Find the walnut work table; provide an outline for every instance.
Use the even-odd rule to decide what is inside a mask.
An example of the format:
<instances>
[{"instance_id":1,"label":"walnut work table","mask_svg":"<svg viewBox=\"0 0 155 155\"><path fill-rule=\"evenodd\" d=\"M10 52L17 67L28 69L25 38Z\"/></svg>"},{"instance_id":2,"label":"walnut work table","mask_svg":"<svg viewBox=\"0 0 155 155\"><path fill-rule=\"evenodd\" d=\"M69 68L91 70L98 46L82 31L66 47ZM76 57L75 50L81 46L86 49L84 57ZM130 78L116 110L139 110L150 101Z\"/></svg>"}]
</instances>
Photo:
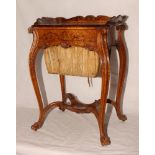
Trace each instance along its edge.
<instances>
[{"instance_id":1,"label":"walnut work table","mask_svg":"<svg viewBox=\"0 0 155 155\"><path fill-rule=\"evenodd\" d=\"M29 64L30 74L35 93L38 103L40 113L38 121L33 124L31 128L36 131L37 129L41 128L46 117L49 112L50 111L57 107L63 111L66 109L78 113L93 113L97 120L99 128L100 136L100 140L102 145L109 145L110 142L105 125L105 117L106 103L112 104L115 107L117 115L120 120L124 121L128 118L122 113L121 103L120 102L122 94L123 89L123 85L125 77L126 67L126 48L124 40L124 31L127 27L125 22L128 16L123 16L119 15L119 16L110 17L106 16L87 16L85 17L79 16L68 19L62 17L54 18L44 17L37 19L35 23L29 28L29 33L33 33L33 41L32 46L30 50L29 57ZM38 82L36 73L35 64L36 57L40 49L44 52L44 56L47 69L48 73L59 74L61 87L62 96L62 100L53 102L48 104L43 104L43 100L41 94ZM65 84L65 75L81 76L90 77L94 77L101 76L101 95L100 99L96 100L90 104L85 104L79 101L74 95L70 93L66 93ZM108 90L109 90L110 69L110 65L109 60L112 47L116 47L119 57L119 74L116 94L115 96L116 100L107 99Z\"/></svg>"}]
</instances>

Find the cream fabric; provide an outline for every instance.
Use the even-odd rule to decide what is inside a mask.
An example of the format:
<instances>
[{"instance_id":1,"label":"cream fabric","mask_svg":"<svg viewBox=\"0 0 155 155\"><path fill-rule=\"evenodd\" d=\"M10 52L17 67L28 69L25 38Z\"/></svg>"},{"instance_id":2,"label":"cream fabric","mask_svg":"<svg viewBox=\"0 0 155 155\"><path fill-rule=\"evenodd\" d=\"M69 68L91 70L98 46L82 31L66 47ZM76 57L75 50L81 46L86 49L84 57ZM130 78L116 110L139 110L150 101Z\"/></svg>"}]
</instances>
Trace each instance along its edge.
<instances>
[{"instance_id":1,"label":"cream fabric","mask_svg":"<svg viewBox=\"0 0 155 155\"><path fill-rule=\"evenodd\" d=\"M44 54L45 61L48 72L49 73L59 74L66 75L79 76L94 77L98 74L99 66L99 57L97 53L93 51L88 51L90 50L80 47L75 47L63 48L60 46L51 46L53 47L46 48Z\"/></svg>"}]
</instances>

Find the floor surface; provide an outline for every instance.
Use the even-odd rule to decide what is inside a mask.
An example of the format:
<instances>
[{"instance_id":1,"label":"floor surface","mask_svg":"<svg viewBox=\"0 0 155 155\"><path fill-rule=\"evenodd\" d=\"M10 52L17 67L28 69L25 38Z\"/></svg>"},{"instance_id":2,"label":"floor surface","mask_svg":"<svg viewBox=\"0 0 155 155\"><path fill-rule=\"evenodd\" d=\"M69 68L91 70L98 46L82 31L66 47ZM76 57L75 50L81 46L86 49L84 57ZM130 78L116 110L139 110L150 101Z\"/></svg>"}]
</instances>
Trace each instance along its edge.
<instances>
[{"instance_id":1,"label":"floor surface","mask_svg":"<svg viewBox=\"0 0 155 155\"><path fill-rule=\"evenodd\" d=\"M55 108L48 116L44 124L41 129L36 132L31 130L30 126L37 120L38 114L38 110L36 109L17 107L17 155L34 155L32 154L41 155L101 155L138 155L138 114L131 113L127 114L128 120L125 122L119 121L113 108L108 127L108 134L111 140L111 145L103 147L100 143L99 136L99 132L97 123L96 119L93 114L78 114L68 111L63 112Z\"/></svg>"}]
</instances>

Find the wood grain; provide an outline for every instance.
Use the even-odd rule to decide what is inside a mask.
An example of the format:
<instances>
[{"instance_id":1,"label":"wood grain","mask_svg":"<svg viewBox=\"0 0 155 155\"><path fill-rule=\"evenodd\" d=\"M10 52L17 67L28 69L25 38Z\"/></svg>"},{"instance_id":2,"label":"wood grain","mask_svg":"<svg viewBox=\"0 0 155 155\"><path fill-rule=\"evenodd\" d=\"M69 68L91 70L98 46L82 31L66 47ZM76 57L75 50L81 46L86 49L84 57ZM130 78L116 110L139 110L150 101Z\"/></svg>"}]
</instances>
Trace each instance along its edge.
<instances>
[{"instance_id":1,"label":"wood grain","mask_svg":"<svg viewBox=\"0 0 155 155\"><path fill-rule=\"evenodd\" d=\"M31 128L35 130L39 129L43 124L45 120L48 113L55 108L59 107L58 108L63 111L66 109L78 113L93 113L96 118L98 123L100 136L100 140L102 145L109 145L110 141L105 124L105 117L106 103L110 103L115 107L117 114L118 118L122 120L126 120L126 116L122 113L120 100L122 95L125 76L126 66L126 55L125 44L123 36L124 31L127 27L126 22L127 16L123 16L119 15L119 16L110 17L106 16L89 16L83 17L79 16L68 19L57 17L59 18L49 18L45 17L37 19L37 21L29 28L29 32L33 34L33 41L29 56L29 64L30 74L36 97L38 102L39 112L40 112L38 121L33 124ZM75 47L85 48L89 51L94 51L98 56L100 60L100 67L99 74L101 77L102 82L101 85L101 95L100 99L96 100L92 103L86 104L79 101L75 95L66 92L65 75L59 75L61 87L62 96L62 100L53 102L48 104L44 108L37 77L35 67L35 63L36 57L40 49L45 49L53 46L59 46L64 48ZM109 65L110 54L112 47L116 47L118 51L120 62L119 76L117 89L116 96L116 101L107 98L109 88L110 70L110 63ZM115 37L117 33L118 34L118 38ZM65 55L63 59L67 59ZM44 52L47 50L41 50Z\"/></svg>"}]
</instances>

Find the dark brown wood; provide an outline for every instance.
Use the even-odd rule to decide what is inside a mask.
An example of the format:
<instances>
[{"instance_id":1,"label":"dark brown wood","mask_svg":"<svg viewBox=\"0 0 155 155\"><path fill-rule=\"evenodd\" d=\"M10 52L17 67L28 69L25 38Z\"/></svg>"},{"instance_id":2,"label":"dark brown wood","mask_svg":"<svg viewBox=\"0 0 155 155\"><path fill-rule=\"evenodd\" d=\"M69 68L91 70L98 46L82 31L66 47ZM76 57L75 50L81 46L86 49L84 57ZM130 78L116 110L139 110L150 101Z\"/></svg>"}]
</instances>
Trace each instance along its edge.
<instances>
[{"instance_id":1,"label":"dark brown wood","mask_svg":"<svg viewBox=\"0 0 155 155\"><path fill-rule=\"evenodd\" d=\"M65 76L63 75L59 75L61 88L62 96L62 106L59 107L59 109L63 111L66 109L63 107L63 102L64 104L66 102L66 98L65 94L66 96L66 91L65 80Z\"/></svg>"},{"instance_id":2,"label":"dark brown wood","mask_svg":"<svg viewBox=\"0 0 155 155\"><path fill-rule=\"evenodd\" d=\"M29 32L33 33L33 41L29 56L29 64L30 74L32 82L37 99L40 113L38 121L32 125L31 129L35 130L39 129L43 124L45 120L48 113L52 110L57 107L63 111L67 109L77 113L93 113L97 120L99 128L100 136L100 140L102 145L106 145L110 144L110 139L108 136L107 130L105 126L105 117L106 103L110 103L115 107L117 114L118 118L122 120L126 120L126 116L122 113L120 103L125 75L126 66L126 62L125 45L122 37L123 33L126 28L125 19L126 21L126 16L120 16L115 17L99 16L95 17L93 16L89 16L83 17L79 16L68 19L62 18L49 18L45 17L37 19L37 21L29 28ZM80 102L74 95L70 93L66 93L65 79L65 75L59 75L62 95L62 100L60 101L53 102L44 107L43 102L40 91L35 68L35 62L37 54L40 49L44 49L51 46L58 46L60 45L65 48L73 46L77 46L93 50L98 54L101 61L100 68L100 75L102 79L101 94L100 99L94 101L93 103L87 104ZM110 70L109 57L112 46L117 47L119 55L120 61L120 65L118 85L116 96L116 101L113 101L107 98L108 90L109 86ZM115 38L116 31L118 34L118 39Z\"/></svg>"},{"instance_id":3,"label":"dark brown wood","mask_svg":"<svg viewBox=\"0 0 155 155\"><path fill-rule=\"evenodd\" d=\"M77 16L72 18L67 19L63 17L59 17L55 18L46 17L38 18L36 22L34 24L35 26L40 25L68 25L66 26L73 25L89 25L102 24L102 25L107 23L111 18L107 16L101 16L101 15L96 17L92 15L90 15L85 17L81 16Z\"/></svg>"},{"instance_id":4,"label":"dark brown wood","mask_svg":"<svg viewBox=\"0 0 155 155\"><path fill-rule=\"evenodd\" d=\"M31 28L39 26L39 27L44 26L105 26L109 25L107 26L125 25L125 22L127 18L127 16L121 16L121 15L110 17L101 15L97 16L96 17L92 15L89 15L85 17L81 16L78 16L70 18L67 19L63 17L59 17L55 18L47 17L38 18L35 23L29 29L32 33Z\"/></svg>"},{"instance_id":5,"label":"dark brown wood","mask_svg":"<svg viewBox=\"0 0 155 155\"><path fill-rule=\"evenodd\" d=\"M123 121L127 120L127 118L125 114L124 116L121 105L121 100L123 88L125 80L126 66L127 68L126 63L126 53L125 44L124 40L123 35L125 28L126 27L117 27L118 35L118 41L117 39L118 44L117 46L119 57L120 63L119 67L120 65L119 70L119 75L118 84L116 98L116 110L118 118Z\"/></svg>"}]
</instances>

